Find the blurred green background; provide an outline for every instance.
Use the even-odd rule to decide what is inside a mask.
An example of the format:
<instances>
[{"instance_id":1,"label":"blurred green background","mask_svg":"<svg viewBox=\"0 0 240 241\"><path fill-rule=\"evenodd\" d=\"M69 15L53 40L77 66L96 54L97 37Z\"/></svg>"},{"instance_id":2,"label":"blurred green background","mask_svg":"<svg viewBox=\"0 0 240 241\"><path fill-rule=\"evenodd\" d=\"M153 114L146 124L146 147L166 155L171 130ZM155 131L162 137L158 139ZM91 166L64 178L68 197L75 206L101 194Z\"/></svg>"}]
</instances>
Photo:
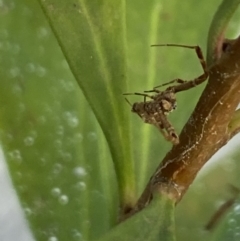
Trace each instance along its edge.
<instances>
[{"instance_id":1,"label":"blurred green background","mask_svg":"<svg viewBox=\"0 0 240 241\"><path fill-rule=\"evenodd\" d=\"M56 39L37 1L23 0L0 0L0 132L2 146L12 180L30 227L37 240L92 240L107 232L115 223L118 211L118 198L116 177L108 147L101 129L70 70ZM164 1L155 0L145 1L126 1L128 89L124 92L142 92L175 78L190 80L201 74L202 70L194 51L180 48L150 48L150 44L163 43L171 43L201 46L205 54L208 30L213 16L221 1ZM227 216L225 225L221 225L215 234L204 231L204 226L219 205L232 196L226 184L230 183L239 187L239 153L236 147L230 150L227 145L211 166L204 168L176 209L176 218L177 240L205 240L209 238L220 240L218 234L228 240L239 240L239 220L234 216L238 207L237 203ZM141 193L151 175L166 153L171 147L154 127L143 123L137 115L130 114L131 130L130 134L135 164L135 177L138 197ZM168 116L179 134L193 109L204 87L204 84L186 92L178 93L178 109ZM237 11L229 26L227 38L237 37L239 26L239 14ZM142 100L140 96L128 96L131 103ZM130 107L126 102L124 112L130 112ZM240 140L235 138L235 144Z\"/></svg>"}]
</instances>

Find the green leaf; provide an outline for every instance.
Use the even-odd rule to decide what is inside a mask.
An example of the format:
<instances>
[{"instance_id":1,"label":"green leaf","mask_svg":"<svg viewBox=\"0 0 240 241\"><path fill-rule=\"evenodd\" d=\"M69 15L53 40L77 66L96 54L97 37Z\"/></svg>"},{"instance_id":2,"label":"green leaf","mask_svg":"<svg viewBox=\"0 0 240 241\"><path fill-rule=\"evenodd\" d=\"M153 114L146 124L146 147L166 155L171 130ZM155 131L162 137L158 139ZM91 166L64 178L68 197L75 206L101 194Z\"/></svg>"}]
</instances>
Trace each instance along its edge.
<instances>
[{"instance_id":1,"label":"green leaf","mask_svg":"<svg viewBox=\"0 0 240 241\"><path fill-rule=\"evenodd\" d=\"M207 60L208 66L210 66L221 56L218 56L221 51L221 44L225 37L225 32L228 25L233 15L236 11L240 2L240 0L223 0L215 14L212 21L211 25L209 29L208 38L208 47Z\"/></svg>"},{"instance_id":2,"label":"green leaf","mask_svg":"<svg viewBox=\"0 0 240 241\"><path fill-rule=\"evenodd\" d=\"M1 15L0 28L1 67L0 74L0 133L1 143L12 180L20 200L23 210L36 240L47 240L53 237L63 240L74 240L95 238L107 231L116 222L118 205L116 179L107 144L100 128L80 89L72 75L56 40L53 35L37 2L25 0L27 1L17 1L12 6L9 1L4 6L7 11Z\"/></svg>"},{"instance_id":3,"label":"green leaf","mask_svg":"<svg viewBox=\"0 0 240 241\"><path fill-rule=\"evenodd\" d=\"M174 209L175 205L173 201L166 195L155 194L153 200L149 206L140 212L125 221L114 228L106 235L98 240L99 241L153 241L174 241L175 239Z\"/></svg>"},{"instance_id":4,"label":"green leaf","mask_svg":"<svg viewBox=\"0 0 240 241\"><path fill-rule=\"evenodd\" d=\"M129 135L130 131L128 117L129 113L123 110L126 105L122 95L126 89L126 67L125 4L123 0L113 1L106 0L98 1L87 1L81 0L77 2L74 0L39 0L64 54L75 77L102 128L107 140L114 163L118 181L120 202L121 206L131 206L135 200L135 187L133 169L133 162L131 156L131 145Z\"/></svg>"},{"instance_id":5,"label":"green leaf","mask_svg":"<svg viewBox=\"0 0 240 241\"><path fill-rule=\"evenodd\" d=\"M213 241L237 240L235 241L239 240L240 236L239 230L240 220L240 199L238 198L235 203L233 207L229 210L229 209L225 212L223 214L220 219L221 220L217 220L216 228L214 230L210 230L212 231L212 236L210 240Z\"/></svg>"}]
</instances>

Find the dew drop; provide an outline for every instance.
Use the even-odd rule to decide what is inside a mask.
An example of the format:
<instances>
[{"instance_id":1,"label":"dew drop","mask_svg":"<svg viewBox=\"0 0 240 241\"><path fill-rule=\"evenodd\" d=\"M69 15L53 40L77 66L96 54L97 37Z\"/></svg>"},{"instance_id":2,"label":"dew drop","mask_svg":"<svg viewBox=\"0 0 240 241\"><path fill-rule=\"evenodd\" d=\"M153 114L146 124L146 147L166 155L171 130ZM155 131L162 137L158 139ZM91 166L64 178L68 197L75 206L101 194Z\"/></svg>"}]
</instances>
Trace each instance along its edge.
<instances>
[{"instance_id":1,"label":"dew drop","mask_svg":"<svg viewBox=\"0 0 240 241\"><path fill-rule=\"evenodd\" d=\"M74 91L74 87L75 87L73 83L74 82L67 81L63 79L62 79L58 82L60 82L64 90L68 91L66 92L70 92Z\"/></svg>"},{"instance_id":2,"label":"dew drop","mask_svg":"<svg viewBox=\"0 0 240 241\"><path fill-rule=\"evenodd\" d=\"M58 149L60 149L62 146L62 141L58 139L54 141L54 146Z\"/></svg>"},{"instance_id":3,"label":"dew drop","mask_svg":"<svg viewBox=\"0 0 240 241\"><path fill-rule=\"evenodd\" d=\"M64 133L64 127L62 125L58 125L60 126L57 126L56 133L58 135L63 135Z\"/></svg>"},{"instance_id":4,"label":"dew drop","mask_svg":"<svg viewBox=\"0 0 240 241\"><path fill-rule=\"evenodd\" d=\"M68 111L66 112L64 112L63 116L64 118L67 122L68 126L72 127L73 128L77 127L79 123L79 121L75 114Z\"/></svg>"},{"instance_id":5,"label":"dew drop","mask_svg":"<svg viewBox=\"0 0 240 241\"><path fill-rule=\"evenodd\" d=\"M236 224L236 220L232 218L230 220L229 218L228 224L231 226L235 226Z\"/></svg>"},{"instance_id":6,"label":"dew drop","mask_svg":"<svg viewBox=\"0 0 240 241\"><path fill-rule=\"evenodd\" d=\"M69 201L68 196L64 195L61 195L58 200L61 205L66 205L68 202Z\"/></svg>"},{"instance_id":7,"label":"dew drop","mask_svg":"<svg viewBox=\"0 0 240 241\"><path fill-rule=\"evenodd\" d=\"M73 238L78 240L83 237L82 236L82 235L77 229L73 229L72 232L72 234Z\"/></svg>"},{"instance_id":8,"label":"dew drop","mask_svg":"<svg viewBox=\"0 0 240 241\"><path fill-rule=\"evenodd\" d=\"M49 33L47 28L43 27L40 27L37 32L37 35L39 39L42 39L47 37Z\"/></svg>"},{"instance_id":9,"label":"dew drop","mask_svg":"<svg viewBox=\"0 0 240 241\"><path fill-rule=\"evenodd\" d=\"M235 232L234 235L234 236L238 241L240 237L240 233L239 232Z\"/></svg>"},{"instance_id":10,"label":"dew drop","mask_svg":"<svg viewBox=\"0 0 240 241\"><path fill-rule=\"evenodd\" d=\"M22 157L20 151L16 149L16 150L13 151L8 153L10 159L19 164L22 162Z\"/></svg>"},{"instance_id":11,"label":"dew drop","mask_svg":"<svg viewBox=\"0 0 240 241\"><path fill-rule=\"evenodd\" d=\"M23 176L21 172L16 172L16 175L18 179L21 179L22 177Z\"/></svg>"},{"instance_id":12,"label":"dew drop","mask_svg":"<svg viewBox=\"0 0 240 241\"><path fill-rule=\"evenodd\" d=\"M86 170L85 169L85 168L78 166L79 167L75 167L73 170L74 175L79 178L82 177L86 176L87 174Z\"/></svg>"},{"instance_id":13,"label":"dew drop","mask_svg":"<svg viewBox=\"0 0 240 241\"><path fill-rule=\"evenodd\" d=\"M42 157L41 156L40 161L41 166L45 166L47 161L46 162L46 158Z\"/></svg>"},{"instance_id":14,"label":"dew drop","mask_svg":"<svg viewBox=\"0 0 240 241\"><path fill-rule=\"evenodd\" d=\"M18 54L20 51L20 46L17 44L13 44L11 48L11 52L14 54Z\"/></svg>"},{"instance_id":15,"label":"dew drop","mask_svg":"<svg viewBox=\"0 0 240 241\"><path fill-rule=\"evenodd\" d=\"M62 164L58 163L55 163L53 167L53 174L58 174L62 171L63 167Z\"/></svg>"},{"instance_id":16,"label":"dew drop","mask_svg":"<svg viewBox=\"0 0 240 241\"><path fill-rule=\"evenodd\" d=\"M72 117L68 119L68 124L69 126L74 128L78 126L79 122L78 118L73 116Z\"/></svg>"},{"instance_id":17,"label":"dew drop","mask_svg":"<svg viewBox=\"0 0 240 241\"><path fill-rule=\"evenodd\" d=\"M32 210L29 208L25 208L24 211L27 216L33 215L32 214Z\"/></svg>"},{"instance_id":18,"label":"dew drop","mask_svg":"<svg viewBox=\"0 0 240 241\"><path fill-rule=\"evenodd\" d=\"M9 74L11 78L14 78L20 75L20 69L18 67L14 67L9 70Z\"/></svg>"},{"instance_id":19,"label":"dew drop","mask_svg":"<svg viewBox=\"0 0 240 241\"><path fill-rule=\"evenodd\" d=\"M93 141L97 140L97 134L93 132L89 132L87 136L87 138L91 141Z\"/></svg>"},{"instance_id":20,"label":"dew drop","mask_svg":"<svg viewBox=\"0 0 240 241\"><path fill-rule=\"evenodd\" d=\"M25 69L28 73L32 73L35 72L36 68L34 64L32 63L28 63L27 65L26 63Z\"/></svg>"},{"instance_id":21,"label":"dew drop","mask_svg":"<svg viewBox=\"0 0 240 241\"><path fill-rule=\"evenodd\" d=\"M37 120L38 120L39 124L45 124L46 122L46 117L42 115L40 116L39 116Z\"/></svg>"},{"instance_id":22,"label":"dew drop","mask_svg":"<svg viewBox=\"0 0 240 241\"><path fill-rule=\"evenodd\" d=\"M84 191L86 188L86 183L81 181L76 184L76 189L79 191Z\"/></svg>"},{"instance_id":23,"label":"dew drop","mask_svg":"<svg viewBox=\"0 0 240 241\"><path fill-rule=\"evenodd\" d=\"M45 76L47 71L46 70L45 68L41 66L37 66L36 70L36 74L40 77L44 77Z\"/></svg>"},{"instance_id":24,"label":"dew drop","mask_svg":"<svg viewBox=\"0 0 240 241\"><path fill-rule=\"evenodd\" d=\"M62 154L62 159L63 157L64 161L68 162L72 160L72 154L67 152Z\"/></svg>"},{"instance_id":25,"label":"dew drop","mask_svg":"<svg viewBox=\"0 0 240 241\"><path fill-rule=\"evenodd\" d=\"M238 215L240 212L240 205L239 204L234 207L234 213L235 211Z\"/></svg>"},{"instance_id":26,"label":"dew drop","mask_svg":"<svg viewBox=\"0 0 240 241\"><path fill-rule=\"evenodd\" d=\"M48 241L58 241L58 238L54 236L50 236L52 237L49 237Z\"/></svg>"},{"instance_id":27,"label":"dew drop","mask_svg":"<svg viewBox=\"0 0 240 241\"><path fill-rule=\"evenodd\" d=\"M22 88L20 86L16 85L15 84L12 88L13 95L14 94L21 94L22 92Z\"/></svg>"},{"instance_id":28,"label":"dew drop","mask_svg":"<svg viewBox=\"0 0 240 241\"><path fill-rule=\"evenodd\" d=\"M26 137L24 140L24 144L27 146L32 146L34 143L34 138L30 136Z\"/></svg>"},{"instance_id":29,"label":"dew drop","mask_svg":"<svg viewBox=\"0 0 240 241\"><path fill-rule=\"evenodd\" d=\"M59 197L61 193L61 189L57 187L56 187L52 189L51 192L52 196L57 197Z\"/></svg>"},{"instance_id":30,"label":"dew drop","mask_svg":"<svg viewBox=\"0 0 240 241\"><path fill-rule=\"evenodd\" d=\"M83 139L83 135L80 133L76 133L74 136L74 137L76 140L77 141L81 142Z\"/></svg>"}]
</instances>

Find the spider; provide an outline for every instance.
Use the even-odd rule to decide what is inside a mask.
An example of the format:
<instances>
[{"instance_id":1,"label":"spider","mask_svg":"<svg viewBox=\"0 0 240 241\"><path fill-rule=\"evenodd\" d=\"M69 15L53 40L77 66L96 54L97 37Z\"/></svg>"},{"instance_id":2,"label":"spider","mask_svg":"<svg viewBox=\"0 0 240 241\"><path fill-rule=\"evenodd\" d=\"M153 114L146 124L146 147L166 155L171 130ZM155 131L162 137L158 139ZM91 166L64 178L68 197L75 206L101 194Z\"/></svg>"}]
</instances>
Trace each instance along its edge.
<instances>
[{"instance_id":1,"label":"spider","mask_svg":"<svg viewBox=\"0 0 240 241\"><path fill-rule=\"evenodd\" d=\"M174 128L168 120L167 117L168 113L169 113L176 108L176 99L174 94L170 91L163 91L165 92L158 91L158 94L152 95L153 96L143 93L134 93L135 95L139 95L144 96L144 101L142 102L136 102L132 105L126 98L126 100L132 108L132 112L133 112L139 115L140 117L145 123L152 124L158 128L161 132L165 138L166 140L170 141L174 144L178 144L179 143L179 139L177 134L174 129ZM150 101L146 101L147 97L151 99ZM131 95L131 93L127 93L124 95Z\"/></svg>"},{"instance_id":2,"label":"spider","mask_svg":"<svg viewBox=\"0 0 240 241\"><path fill-rule=\"evenodd\" d=\"M207 66L200 47L198 46L193 46L173 44L160 44L156 45L150 45L154 47L157 46L168 46L181 47L185 48L194 49L196 53L204 72L203 74L193 80L187 81L178 78L171 81L155 87L152 90L144 91L144 93L126 93L123 95L137 95L144 96L144 101L131 104L126 98L126 101L130 104L132 108L132 112L137 113L145 123L152 124L158 128L164 136L166 140L171 141L175 145L179 143L179 138L173 127L167 118L167 115L176 108L176 98L175 94L178 92L187 90L196 86L200 84L205 81L208 77L208 71ZM170 86L163 91L158 90L159 87L165 86L174 83L179 83L176 85ZM154 92L154 95L148 95L149 92ZM152 99L146 102L146 98Z\"/></svg>"}]
</instances>

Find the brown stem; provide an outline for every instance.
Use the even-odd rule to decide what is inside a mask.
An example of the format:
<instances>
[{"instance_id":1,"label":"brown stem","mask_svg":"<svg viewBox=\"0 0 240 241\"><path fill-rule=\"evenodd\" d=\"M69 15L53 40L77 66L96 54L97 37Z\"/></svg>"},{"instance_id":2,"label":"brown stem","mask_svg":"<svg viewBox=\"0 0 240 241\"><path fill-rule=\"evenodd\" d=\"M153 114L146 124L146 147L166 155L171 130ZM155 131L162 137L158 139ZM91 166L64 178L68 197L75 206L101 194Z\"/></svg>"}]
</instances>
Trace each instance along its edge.
<instances>
[{"instance_id":1,"label":"brown stem","mask_svg":"<svg viewBox=\"0 0 240 241\"><path fill-rule=\"evenodd\" d=\"M152 191L158 186L157 190L161 190L161 186L165 187L167 183L169 186L169 196L177 202L179 202L195 178L198 172L209 159L240 130L239 111L235 112L240 100L240 37L228 47L226 52L222 54L221 58L210 68L209 73L210 77L206 86L193 113L184 127L180 136L180 144L173 146L172 150L168 153L160 164L151 178L133 211L134 213L142 209L151 201ZM236 122L236 114L239 122Z\"/></svg>"}]
</instances>

